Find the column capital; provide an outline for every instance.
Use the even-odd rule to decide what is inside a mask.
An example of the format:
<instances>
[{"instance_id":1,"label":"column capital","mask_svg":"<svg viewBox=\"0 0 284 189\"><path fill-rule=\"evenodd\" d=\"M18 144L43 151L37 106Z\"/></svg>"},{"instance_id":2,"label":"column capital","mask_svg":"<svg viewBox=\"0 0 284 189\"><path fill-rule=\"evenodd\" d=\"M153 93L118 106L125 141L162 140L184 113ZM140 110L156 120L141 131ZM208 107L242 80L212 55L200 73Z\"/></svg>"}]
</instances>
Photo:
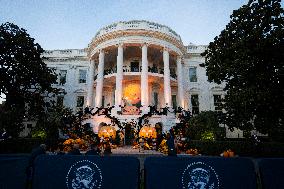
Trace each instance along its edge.
<instances>
[{"instance_id":1,"label":"column capital","mask_svg":"<svg viewBox=\"0 0 284 189\"><path fill-rule=\"evenodd\" d=\"M106 51L103 49L99 49L99 53L104 53Z\"/></svg>"},{"instance_id":2,"label":"column capital","mask_svg":"<svg viewBox=\"0 0 284 189\"><path fill-rule=\"evenodd\" d=\"M170 51L169 47L165 46L163 47L163 51L165 51L169 52Z\"/></svg>"},{"instance_id":3,"label":"column capital","mask_svg":"<svg viewBox=\"0 0 284 189\"><path fill-rule=\"evenodd\" d=\"M125 45L125 44L121 42L118 43L114 45L117 47L123 47L124 49Z\"/></svg>"},{"instance_id":4,"label":"column capital","mask_svg":"<svg viewBox=\"0 0 284 189\"><path fill-rule=\"evenodd\" d=\"M148 47L150 44L151 43L145 42L140 44L140 48L142 48L144 46Z\"/></svg>"}]
</instances>

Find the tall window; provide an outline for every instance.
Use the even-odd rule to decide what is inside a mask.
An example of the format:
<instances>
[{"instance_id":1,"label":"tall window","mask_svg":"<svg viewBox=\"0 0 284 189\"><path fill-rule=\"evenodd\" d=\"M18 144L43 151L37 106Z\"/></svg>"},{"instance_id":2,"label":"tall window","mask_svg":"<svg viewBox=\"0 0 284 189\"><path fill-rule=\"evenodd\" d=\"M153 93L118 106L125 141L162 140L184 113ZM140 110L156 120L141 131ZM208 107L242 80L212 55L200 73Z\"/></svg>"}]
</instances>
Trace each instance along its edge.
<instances>
[{"instance_id":1,"label":"tall window","mask_svg":"<svg viewBox=\"0 0 284 189\"><path fill-rule=\"evenodd\" d=\"M176 95L172 95L172 106L175 110L177 107Z\"/></svg>"},{"instance_id":2,"label":"tall window","mask_svg":"<svg viewBox=\"0 0 284 189\"><path fill-rule=\"evenodd\" d=\"M191 67L193 68L189 68L189 78L190 82L197 82L197 76L196 71L196 67Z\"/></svg>"},{"instance_id":3,"label":"tall window","mask_svg":"<svg viewBox=\"0 0 284 189\"><path fill-rule=\"evenodd\" d=\"M78 96L77 99L77 103L76 107L79 108L83 108L84 104L84 96Z\"/></svg>"},{"instance_id":4,"label":"tall window","mask_svg":"<svg viewBox=\"0 0 284 189\"><path fill-rule=\"evenodd\" d=\"M86 83L87 70L79 70L79 83Z\"/></svg>"},{"instance_id":5,"label":"tall window","mask_svg":"<svg viewBox=\"0 0 284 189\"><path fill-rule=\"evenodd\" d=\"M156 92L154 92L154 105L157 106L158 106L158 93Z\"/></svg>"},{"instance_id":6,"label":"tall window","mask_svg":"<svg viewBox=\"0 0 284 189\"><path fill-rule=\"evenodd\" d=\"M57 99L57 106L63 106L64 98L64 96L58 96Z\"/></svg>"},{"instance_id":7,"label":"tall window","mask_svg":"<svg viewBox=\"0 0 284 189\"><path fill-rule=\"evenodd\" d=\"M214 101L214 105L215 111L219 112L222 111L222 108L221 95L213 95Z\"/></svg>"},{"instance_id":8,"label":"tall window","mask_svg":"<svg viewBox=\"0 0 284 189\"><path fill-rule=\"evenodd\" d=\"M192 110L192 114L198 114L199 112L199 99L198 95L191 95L191 100Z\"/></svg>"},{"instance_id":9,"label":"tall window","mask_svg":"<svg viewBox=\"0 0 284 189\"><path fill-rule=\"evenodd\" d=\"M67 70L60 70L59 75L59 83L60 85L64 85L66 82L66 80Z\"/></svg>"},{"instance_id":10,"label":"tall window","mask_svg":"<svg viewBox=\"0 0 284 189\"><path fill-rule=\"evenodd\" d=\"M102 107L104 107L105 101L105 96L102 96Z\"/></svg>"},{"instance_id":11,"label":"tall window","mask_svg":"<svg viewBox=\"0 0 284 189\"><path fill-rule=\"evenodd\" d=\"M115 105L115 92L113 92L112 97L112 105Z\"/></svg>"}]
</instances>

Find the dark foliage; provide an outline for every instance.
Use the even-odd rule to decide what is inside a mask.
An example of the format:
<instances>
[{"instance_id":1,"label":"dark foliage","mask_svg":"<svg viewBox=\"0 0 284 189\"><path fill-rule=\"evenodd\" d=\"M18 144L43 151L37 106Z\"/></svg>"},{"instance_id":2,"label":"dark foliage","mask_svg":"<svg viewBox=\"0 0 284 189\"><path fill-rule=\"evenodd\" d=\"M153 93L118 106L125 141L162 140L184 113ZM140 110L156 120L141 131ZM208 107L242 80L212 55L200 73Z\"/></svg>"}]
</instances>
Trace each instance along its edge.
<instances>
[{"instance_id":1,"label":"dark foliage","mask_svg":"<svg viewBox=\"0 0 284 189\"><path fill-rule=\"evenodd\" d=\"M218 156L226 150L230 149L234 151L236 155L238 155L244 157L284 157L284 147L283 143L269 142L260 143L256 146L253 141L207 141L193 140L188 143L188 148L197 148L202 155L214 155Z\"/></svg>"},{"instance_id":2,"label":"dark foliage","mask_svg":"<svg viewBox=\"0 0 284 189\"><path fill-rule=\"evenodd\" d=\"M284 110L284 86L283 82L284 72L284 24L283 9L279 0L250 0L248 3L232 13L230 22L217 38L216 36L213 42L210 43L208 48L203 55L206 59L205 64L209 81L218 83L225 82L226 97L224 98L226 114L223 120L230 128L236 127L245 130L249 130L255 129L263 133L271 134L278 130L283 130Z\"/></svg>"},{"instance_id":3,"label":"dark foliage","mask_svg":"<svg viewBox=\"0 0 284 189\"><path fill-rule=\"evenodd\" d=\"M212 133L213 134L213 138L219 140L224 138L225 136L225 131L223 127L220 127L217 115L217 113L212 111L205 111L207 112L202 112L199 114L195 116L190 118L188 124L185 129L185 136L188 137L190 138L188 139L198 140L202 139L202 135L203 135L208 132Z\"/></svg>"},{"instance_id":4,"label":"dark foliage","mask_svg":"<svg viewBox=\"0 0 284 189\"><path fill-rule=\"evenodd\" d=\"M48 69L41 56L43 50L39 44L35 43L33 37L32 39L25 29L20 28L16 25L8 22L0 25L0 94L6 94L6 101L4 105L1 109L5 116L9 116L10 119L5 123L1 123L0 127L5 129L10 132L10 135L16 136L21 129L22 125L21 124L24 118L33 117L42 110L45 105L43 100L44 96L41 94L47 94L51 92L55 92L51 85L56 79L56 77L50 69ZM28 111L21 111L26 110Z\"/></svg>"}]
</instances>

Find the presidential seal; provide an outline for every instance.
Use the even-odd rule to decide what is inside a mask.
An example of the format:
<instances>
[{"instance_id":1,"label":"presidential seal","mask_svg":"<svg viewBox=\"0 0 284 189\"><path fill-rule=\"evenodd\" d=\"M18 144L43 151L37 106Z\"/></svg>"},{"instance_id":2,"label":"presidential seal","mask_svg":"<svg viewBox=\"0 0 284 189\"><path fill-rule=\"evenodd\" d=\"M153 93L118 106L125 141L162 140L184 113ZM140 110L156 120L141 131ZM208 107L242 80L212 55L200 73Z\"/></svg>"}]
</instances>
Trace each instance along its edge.
<instances>
[{"instance_id":1,"label":"presidential seal","mask_svg":"<svg viewBox=\"0 0 284 189\"><path fill-rule=\"evenodd\" d=\"M202 162L195 162L190 164L185 168L185 169L182 174L182 183L183 189L218 189L220 188L219 183L219 178L215 170L210 166Z\"/></svg>"},{"instance_id":2,"label":"presidential seal","mask_svg":"<svg viewBox=\"0 0 284 189\"><path fill-rule=\"evenodd\" d=\"M102 175L101 171L98 166L94 163L88 160L82 160L73 164L70 168L67 174L66 179L67 188L70 189L100 189L102 186Z\"/></svg>"}]
</instances>

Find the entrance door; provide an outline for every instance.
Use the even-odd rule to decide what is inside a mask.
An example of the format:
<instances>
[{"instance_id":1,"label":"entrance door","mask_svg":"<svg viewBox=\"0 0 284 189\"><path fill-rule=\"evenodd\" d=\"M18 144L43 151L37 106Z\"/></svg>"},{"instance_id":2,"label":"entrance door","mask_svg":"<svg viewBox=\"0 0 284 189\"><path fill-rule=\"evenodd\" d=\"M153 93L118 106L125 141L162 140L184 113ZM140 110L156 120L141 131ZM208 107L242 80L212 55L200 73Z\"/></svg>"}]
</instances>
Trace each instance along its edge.
<instances>
[{"instance_id":1,"label":"entrance door","mask_svg":"<svg viewBox=\"0 0 284 189\"><path fill-rule=\"evenodd\" d=\"M172 95L172 106L175 110L177 108L177 104L176 95Z\"/></svg>"},{"instance_id":2,"label":"entrance door","mask_svg":"<svg viewBox=\"0 0 284 189\"><path fill-rule=\"evenodd\" d=\"M135 61L136 62L131 62L131 72L139 72L139 62Z\"/></svg>"},{"instance_id":3,"label":"entrance door","mask_svg":"<svg viewBox=\"0 0 284 189\"><path fill-rule=\"evenodd\" d=\"M125 127L125 145L132 145L132 141L134 137L134 134L132 128L130 124L127 124Z\"/></svg>"}]
</instances>

